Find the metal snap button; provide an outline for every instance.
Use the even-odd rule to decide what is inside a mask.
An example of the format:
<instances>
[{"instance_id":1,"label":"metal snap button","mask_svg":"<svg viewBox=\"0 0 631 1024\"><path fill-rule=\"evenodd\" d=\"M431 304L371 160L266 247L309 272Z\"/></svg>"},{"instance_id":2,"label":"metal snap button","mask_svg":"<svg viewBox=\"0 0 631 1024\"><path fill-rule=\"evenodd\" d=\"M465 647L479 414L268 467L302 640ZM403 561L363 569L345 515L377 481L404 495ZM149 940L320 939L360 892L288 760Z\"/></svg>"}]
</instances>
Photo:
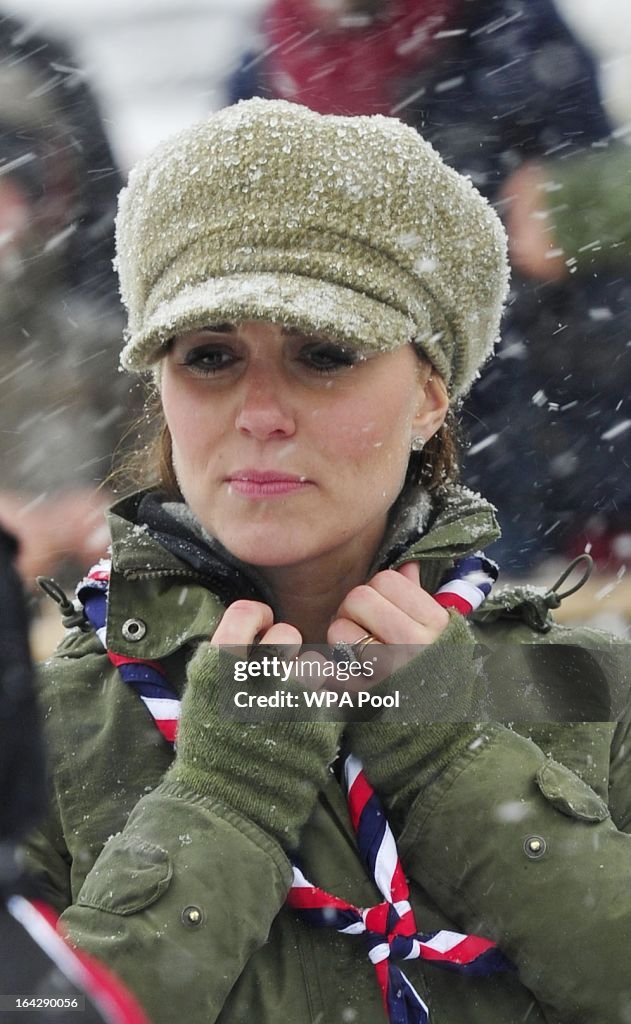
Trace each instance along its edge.
<instances>
[{"instance_id":1,"label":"metal snap button","mask_svg":"<svg viewBox=\"0 0 631 1024\"><path fill-rule=\"evenodd\" d=\"M524 850L527 856L532 859L539 859L545 854L547 845L544 839L539 836L529 836L524 843Z\"/></svg>"},{"instance_id":2,"label":"metal snap button","mask_svg":"<svg viewBox=\"0 0 631 1024\"><path fill-rule=\"evenodd\" d=\"M189 927L197 927L203 922L203 913L199 907L192 905L185 908L182 912L181 919L184 924Z\"/></svg>"},{"instance_id":3,"label":"metal snap button","mask_svg":"<svg viewBox=\"0 0 631 1024\"><path fill-rule=\"evenodd\" d=\"M142 620L134 618L130 618L123 623L122 628L122 634L125 639L131 642L142 640L147 631L147 626Z\"/></svg>"}]
</instances>

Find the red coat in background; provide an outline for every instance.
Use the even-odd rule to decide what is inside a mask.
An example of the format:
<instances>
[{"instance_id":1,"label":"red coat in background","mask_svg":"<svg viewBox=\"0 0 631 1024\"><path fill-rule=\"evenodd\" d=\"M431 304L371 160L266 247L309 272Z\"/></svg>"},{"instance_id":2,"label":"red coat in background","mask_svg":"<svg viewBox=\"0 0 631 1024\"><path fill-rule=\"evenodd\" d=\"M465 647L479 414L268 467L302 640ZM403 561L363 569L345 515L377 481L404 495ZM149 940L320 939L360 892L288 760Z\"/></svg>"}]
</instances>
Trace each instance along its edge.
<instances>
[{"instance_id":1,"label":"red coat in background","mask_svg":"<svg viewBox=\"0 0 631 1024\"><path fill-rule=\"evenodd\" d=\"M351 115L392 113L400 93L401 82L435 56L441 45L441 32L448 31L454 14L460 5L460 0L397 0L372 5L376 13L349 10L353 5L341 2L335 5L316 0L274 0L264 18L263 31L267 42L266 67L273 93L278 97L304 104L319 112Z\"/></svg>"}]
</instances>

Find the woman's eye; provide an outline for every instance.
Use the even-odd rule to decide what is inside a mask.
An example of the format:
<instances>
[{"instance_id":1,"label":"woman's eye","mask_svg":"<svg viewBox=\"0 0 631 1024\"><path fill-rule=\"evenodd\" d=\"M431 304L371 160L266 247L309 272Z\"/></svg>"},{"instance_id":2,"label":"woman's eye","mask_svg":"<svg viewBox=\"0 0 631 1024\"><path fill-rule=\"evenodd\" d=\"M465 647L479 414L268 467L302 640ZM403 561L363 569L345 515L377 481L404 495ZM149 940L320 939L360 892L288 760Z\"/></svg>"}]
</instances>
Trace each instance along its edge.
<instances>
[{"instance_id":1,"label":"woman's eye","mask_svg":"<svg viewBox=\"0 0 631 1024\"><path fill-rule=\"evenodd\" d=\"M359 355L356 350L330 342L308 344L303 348L300 355L301 359L308 367L321 373L330 373L353 366L359 360Z\"/></svg>"},{"instance_id":2,"label":"woman's eye","mask_svg":"<svg viewBox=\"0 0 631 1024\"><path fill-rule=\"evenodd\" d=\"M194 347L186 352L182 360L182 365L189 367L196 373L210 375L217 373L232 366L237 359L232 349L214 345L210 346L206 345L201 347Z\"/></svg>"}]
</instances>

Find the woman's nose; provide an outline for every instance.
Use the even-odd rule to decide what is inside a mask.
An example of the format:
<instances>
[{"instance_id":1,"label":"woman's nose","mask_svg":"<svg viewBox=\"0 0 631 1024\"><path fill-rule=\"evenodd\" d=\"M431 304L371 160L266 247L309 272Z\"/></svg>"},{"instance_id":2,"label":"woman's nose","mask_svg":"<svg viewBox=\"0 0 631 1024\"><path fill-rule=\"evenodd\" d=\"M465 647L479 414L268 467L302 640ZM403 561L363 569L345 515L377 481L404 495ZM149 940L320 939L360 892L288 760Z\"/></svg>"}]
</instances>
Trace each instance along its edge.
<instances>
[{"instance_id":1,"label":"woman's nose","mask_svg":"<svg viewBox=\"0 0 631 1024\"><path fill-rule=\"evenodd\" d=\"M286 397L282 395L282 388L279 381L272 376L266 377L257 376L244 382L245 387L239 410L236 417L235 425L238 430L260 440L276 437L282 438L292 436L295 430L295 422Z\"/></svg>"}]
</instances>

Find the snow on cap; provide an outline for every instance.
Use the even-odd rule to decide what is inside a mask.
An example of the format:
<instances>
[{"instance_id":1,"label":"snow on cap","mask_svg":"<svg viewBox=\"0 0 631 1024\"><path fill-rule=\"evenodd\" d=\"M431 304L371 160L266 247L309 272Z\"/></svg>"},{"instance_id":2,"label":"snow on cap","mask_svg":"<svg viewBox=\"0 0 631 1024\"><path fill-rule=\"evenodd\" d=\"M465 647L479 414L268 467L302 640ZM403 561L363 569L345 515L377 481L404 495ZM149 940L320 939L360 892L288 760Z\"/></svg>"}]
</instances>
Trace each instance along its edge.
<instances>
[{"instance_id":1,"label":"snow on cap","mask_svg":"<svg viewBox=\"0 0 631 1024\"><path fill-rule=\"evenodd\" d=\"M347 117L323 115L287 101L252 99L224 109L166 141L133 170L120 198L117 222L117 261L122 297L129 315L122 365L131 371L148 369L174 334L217 323L266 320L325 335L370 350L388 351L413 341L444 377L453 399L465 394L496 340L508 279L505 232L496 214L470 182L444 164L432 146L397 119L380 115Z\"/></svg>"}]
</instances>

